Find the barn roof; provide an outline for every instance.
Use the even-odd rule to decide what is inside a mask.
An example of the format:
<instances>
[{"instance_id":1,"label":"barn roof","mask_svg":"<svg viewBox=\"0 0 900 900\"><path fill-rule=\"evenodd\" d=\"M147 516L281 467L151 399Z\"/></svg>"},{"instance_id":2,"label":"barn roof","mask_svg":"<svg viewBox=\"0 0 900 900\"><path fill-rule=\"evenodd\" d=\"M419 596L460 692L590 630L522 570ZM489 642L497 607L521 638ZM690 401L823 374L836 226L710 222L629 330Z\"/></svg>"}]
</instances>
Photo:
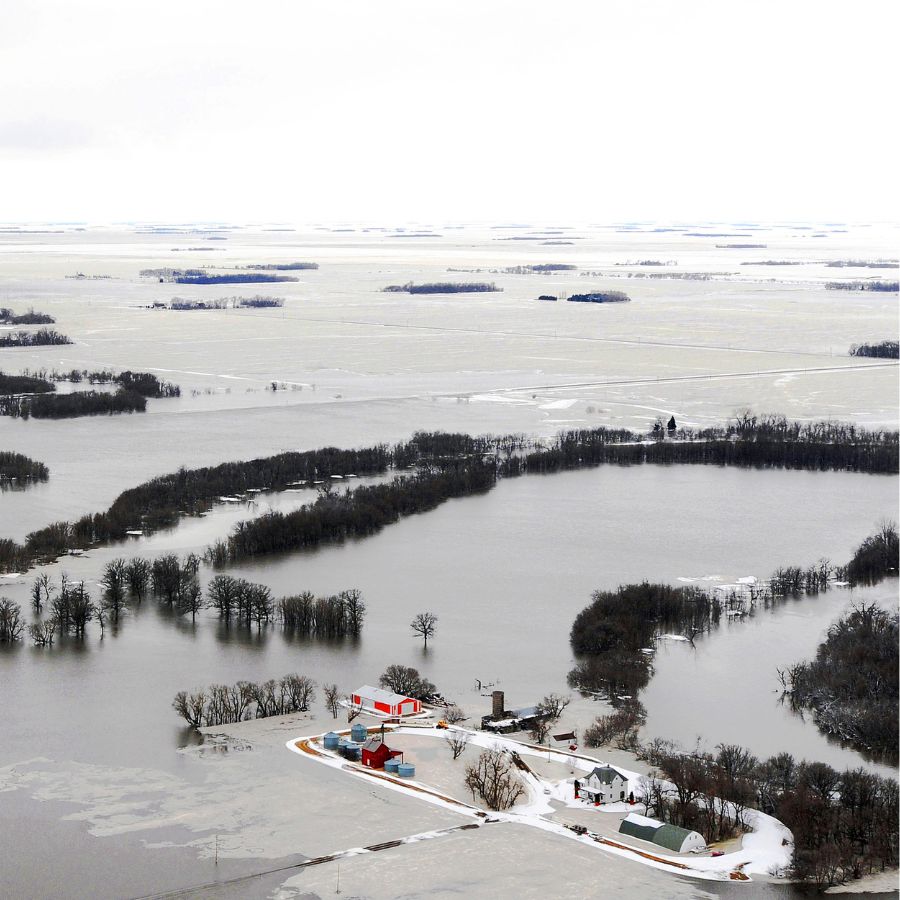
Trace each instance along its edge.
<instances>
[{"instance_id":1,"label":"barn roof","mask_svg":"<svg viewBox=\"0 0 900 900\"><path fill-rule=\"evenodd\" d=\"M371 753L377 752L383 744L387 750L390 750L380 736L372 736L363 745L363 749Z\"/></svg>"},{"instance_id":2,"label":"barn roof","mask_svg":"<svg viewBox=\"0 0 900 900\"><path fill-rule=\"evenodd\" d=\"M364 685L358 689L354 693L362 698L389 704L393 706L410 699L409 697L388 691L368 685Z\"/></svg>"}]
</instances>

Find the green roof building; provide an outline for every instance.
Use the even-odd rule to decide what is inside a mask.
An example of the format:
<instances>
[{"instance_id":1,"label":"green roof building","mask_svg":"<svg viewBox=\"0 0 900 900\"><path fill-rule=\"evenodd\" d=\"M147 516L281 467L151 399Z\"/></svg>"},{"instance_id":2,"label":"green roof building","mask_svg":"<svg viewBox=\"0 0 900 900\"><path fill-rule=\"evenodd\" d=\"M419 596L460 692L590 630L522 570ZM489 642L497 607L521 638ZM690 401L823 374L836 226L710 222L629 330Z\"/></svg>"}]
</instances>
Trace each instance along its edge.
<instances>
[{"instance_id":1,"label":"green roof building","mask_svg":"<svg viewBox=\"0 0 900 900\"><path fill-rule=\"evenodd\" d=\"M678 853L685 853L695 851L701 851L706 849L706 843L699 833L632 813L625 817L620 826L619 833L655 844L668 850Z\"/></svg>"}]
</instances>

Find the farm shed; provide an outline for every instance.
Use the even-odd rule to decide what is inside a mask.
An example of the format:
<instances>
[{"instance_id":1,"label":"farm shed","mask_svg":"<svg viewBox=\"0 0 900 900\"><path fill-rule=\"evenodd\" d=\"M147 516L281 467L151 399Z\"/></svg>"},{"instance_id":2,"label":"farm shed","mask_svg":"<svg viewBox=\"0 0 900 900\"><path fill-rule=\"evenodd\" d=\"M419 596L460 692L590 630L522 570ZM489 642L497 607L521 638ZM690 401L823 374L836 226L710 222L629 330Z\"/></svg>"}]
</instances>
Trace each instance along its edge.
<instances>
[{"instance_id":1,"label":"farm shed","mask_svg":"<svg viewBox=\"0 0 900 900\"><path fill-rule=\"evenodd\" d=\"M698 832L685 829L674 825L661 823L656 820L635 814L629 814L622 822L619 829L619 833L650 842L669 850L679 853L706 850L705 840Z\"/></svg>"},{"instance_id":2,"label":"farm shed","mask_svg":"<svg viewBox=\"0 0 900 900\"><path fill-rule=\"evenodd\" d=\"M419 700L411 698L368 685L364 685L351 695L351 704L360 707L365 711L388 716L407 716L421 712L422 706Z\"/></svg>"}]
</instances>

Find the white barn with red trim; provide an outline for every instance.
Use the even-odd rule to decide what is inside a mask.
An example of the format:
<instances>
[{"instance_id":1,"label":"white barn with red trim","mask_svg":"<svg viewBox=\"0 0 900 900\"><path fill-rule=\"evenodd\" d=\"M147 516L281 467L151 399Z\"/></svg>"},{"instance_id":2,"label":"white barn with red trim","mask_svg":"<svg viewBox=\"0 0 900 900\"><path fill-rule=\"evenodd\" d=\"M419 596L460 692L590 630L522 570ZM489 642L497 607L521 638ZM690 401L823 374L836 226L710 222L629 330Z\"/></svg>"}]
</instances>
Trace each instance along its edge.
<instances>
[{"instance_id":1,"label":"white barn with red trim","mask_svg":"<svg viewBox=\"0 0 900 900\"><path fill-rule=\"evenodd\" d=\"M421 701L368 685L364 685L351 695L351 702L354 707L361 707L364 711L387 716L407 716L416 714L422 711Z\"/></svg>"}]
</instances>

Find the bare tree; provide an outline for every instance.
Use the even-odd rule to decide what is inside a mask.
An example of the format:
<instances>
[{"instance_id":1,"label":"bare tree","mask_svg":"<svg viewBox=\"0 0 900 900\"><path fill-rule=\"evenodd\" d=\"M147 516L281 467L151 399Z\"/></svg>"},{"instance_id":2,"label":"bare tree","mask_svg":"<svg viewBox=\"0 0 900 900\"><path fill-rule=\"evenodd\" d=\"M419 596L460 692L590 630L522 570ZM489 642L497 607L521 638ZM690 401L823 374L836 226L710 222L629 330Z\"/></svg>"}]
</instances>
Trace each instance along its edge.
<instances>
[{"instance_id":1,"label":"bare tree","mask_svg":"<svg viewBox=\"0 0 900 900\"><path fill-rule=\"evenodd\" d=\"M428 639L434 635L436 628L437 616L429 612L424 612L416 615L410 624L410 626L415 634L422 636L424 641L424 646L427 650Z\"/></svg>"},{"instance_id":2,"label":"bare tree","mask_svg":"<svg viewBox=\"0 0 900 900\"><path fill-rule=\"evenodd\" d=\"M193 620L195 622L197 612L206 606L206 601L198 578L196 574L188 574L185 570L183 573L183 582L180 591L179 610L182 612L190 612Z\"/></svg>"},{"instance_id":3,"label":"bare tree","mask_svg":"<svg viewBox=\"0 0 900 900\"><path fill-rule=\"evenodd\" d=\"M354 721L362 713L363 709L362 703L354 704L351 697L346 697L347 705L347 722L350 723Z\"/></svg>"},{"instance_id":4,"label":"bare tree","mask_svg":"<svg viewBox=\"0 0 900 900\"><path fill-rule=\"evenodd\" d=\"M495 748L483 751L476 762L467 766L465 770L465 782L475 800L481 800L489 809L502 810L511 808L524 793L524 787L519 779L509 758L503 751Z\"/></svg>"},{"instance_id":5,"label":"bare tree","mask_svg":"<svg viewBox=\"0 0 900 900\"><path fill-rule=\"evenodd\" d=\"M453 760L457 760L465 751L469 742L469 736L466 731L449 731L445 738L447 745L451 752Z\"/></svg>"},{"instance_id":6,"label":"bare tree","mask_svg":"<svg viewBox=\"0 0 900 900\"><path fill-rule=\"evenodd\" d=\"M542 717L536 717L530 728L530 735L532 740L536 743L543 744L552 726L552 721Z\"/></svg>"},{"instance_id":7,"label":"bare tree","mask_svg":"<svg viewBox=\"0 0 900 900\"><path fill-rule=\"evenodd\" d=\"M0 601L0 643L6 642L11 643L20 639L25 628L25 624L21 617L21 608L19 604L3 597Z\"/></svg>"},{"instance_id":8,"label":"bare tree","mask_svg":"<svg viewBox=\"0 0 900 900\"><path fill-rule=\"evenodd\" d=\"M436 689L434 684L420 676L416 668L393 664L388 666L379 679L380 687L387 688L396 693L419 699L424 699L434 694Z\"/></svg>"},{"instance_id":9,"label":"bare tree","mask_svg":"<svg viewBox=\"0 0 900 900\"><path fill-rule=\"evenodd\" d=\"M49 618L43 621L32 623L28 629L29 634L35 646L52 646L58 624L54 618Z\"/></svg>"},{"instance_id":10,"label":"bare tree","mask_svg":"<svg viewBox=\"0 0 900 900\"><path fill-rule=\"evenodd\" d=\"M33 583L31 593L32 603L32 607L35 614L40 614L43 610L44 605L50 603L53 591L50 575L45 572L37 576Z\"/></svg>"},{"instance_id":11,"label":"bare tree","mask_svg":"<svg viewBox=\"0 0 900 900\"><path fill-rule=\"evenodd\" d=\"M465 720L467 717L463 709L454 703L445 708L443 715L443 719L450 724L456 724Z\"/></svg>"},{"instance_id":12,"label":"bare tree","mask_svg":"<svg viewBox=\"0 0 900 900\"><path fill-rule=\"evenodd\" d=\"M361 632L363 620L366 612L366 604L362 597L361 591L357 589L351 589L340 592L339 597L342 602L347 631L351 636L358 636Z\"/></svg>"},{"instance_id":13,"label":"bare tree","mask_svg":"<svg viewBox=\"0 0 900 900\"><path fill-rule=\"evenodd\" d=\"M340 693L337 685L333 683L323 685L324 700L325 706L336 720L340 707Z\"/></svg>"},{"instance_id":14,"label":"bare tree","mask_svg":"<svg viewBox=\"0 0 900 900\"><path fill-rule=\"evenodd\" d=\"M100 608L109 613L110 618L114 624L118 622L120 613L125 604L127 581L127 567L125 561L120 558L107 563L100 580L103 590L100 603Z\"/></svg>"}]
</instances>

